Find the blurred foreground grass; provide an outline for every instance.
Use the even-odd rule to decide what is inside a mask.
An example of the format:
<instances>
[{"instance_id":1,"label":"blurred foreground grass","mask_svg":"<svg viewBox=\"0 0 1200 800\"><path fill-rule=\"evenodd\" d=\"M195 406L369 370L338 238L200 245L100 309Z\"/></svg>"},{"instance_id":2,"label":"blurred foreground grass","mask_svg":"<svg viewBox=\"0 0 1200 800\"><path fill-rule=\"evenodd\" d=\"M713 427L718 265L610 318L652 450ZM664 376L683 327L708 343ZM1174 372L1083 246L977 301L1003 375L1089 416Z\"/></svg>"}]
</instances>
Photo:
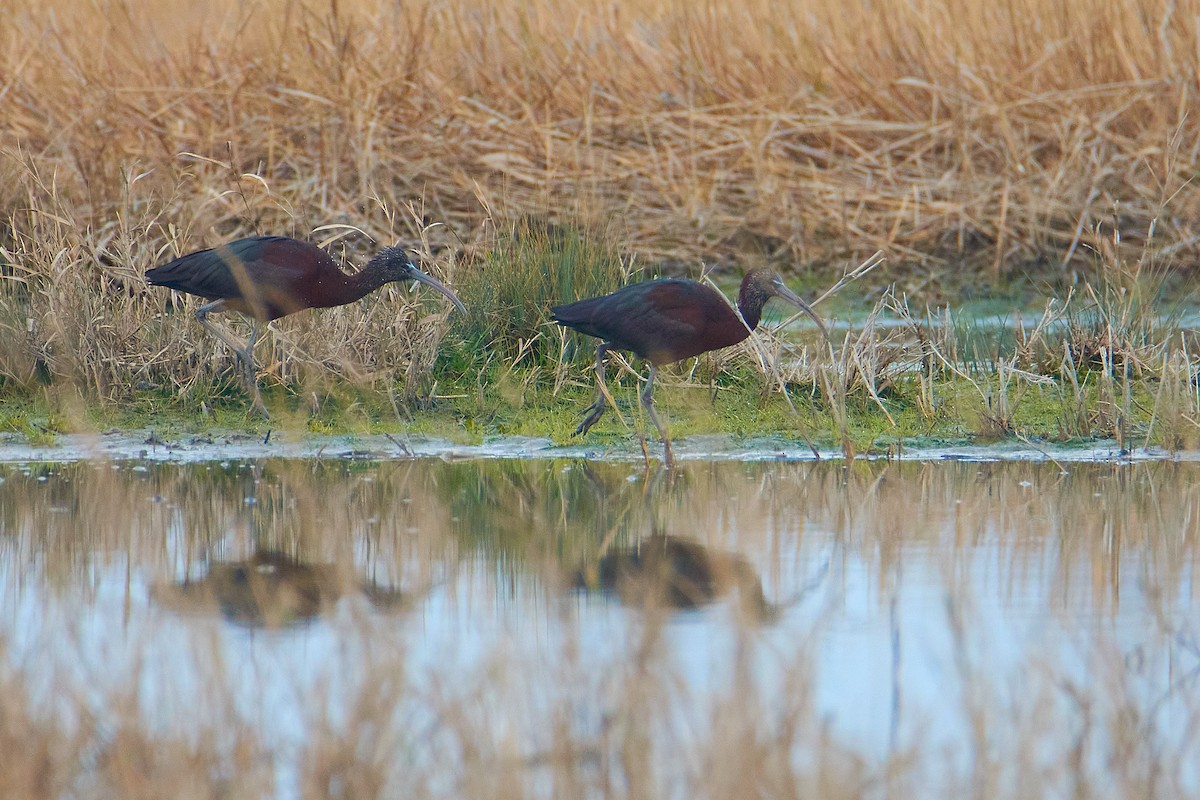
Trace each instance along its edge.
<instances>
[{"instance_id":1,"label":"blurred foreground grass","mask_svg":"<svg viewBox=\"0 0 1200 800\"><path fill-rule=\"evenodd\" d=\"M644 475L637 464L576 461L394 459L366 462L327 457L179 464L149 462L0 465L4 604L0 623L0 795L15 800L49 797L556 797L902 797L1188 797L1197 786L1197 629L1192 579L1200 552L1200 498L1195 463L1029 463L691 463Z\"/></svg>"}]
</instances>

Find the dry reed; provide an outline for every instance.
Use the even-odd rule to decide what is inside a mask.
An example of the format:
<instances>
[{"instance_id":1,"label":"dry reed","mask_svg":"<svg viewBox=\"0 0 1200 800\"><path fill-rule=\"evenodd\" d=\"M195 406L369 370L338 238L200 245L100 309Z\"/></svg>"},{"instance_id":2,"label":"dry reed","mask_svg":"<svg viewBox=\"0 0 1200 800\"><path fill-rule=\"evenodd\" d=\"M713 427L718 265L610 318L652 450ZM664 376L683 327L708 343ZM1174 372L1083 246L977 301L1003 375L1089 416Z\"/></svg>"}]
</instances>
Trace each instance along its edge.
<instances>
[{"instance_id":1,"label":"dry reed","mask_svg":"<svg viewBox=\"0 0 1200 800\"><path fill-rule=\"evenodd\" d=\"M529 214L602 223L620 218L620 248L649 263L745 258L750 250L792 263L859 257L881 247L893 254L892 269L908 276L1079 262L1081 242L1097 220L1118 217L1123 230L1142 231L1158 216L1160 242L1180 264L1191 265L1199 197L1191 181L1200 157L1193 97L1197 84L1195 4L1173 0L1106 0L1099 4L1027 0L841 4L753 2L730 8L650 2L603 4L432 2L398 5L371 0L151 3L76 0L54 8L22 0L9 4L0 34L0 205L6 374L27 380L39 367L74 377L101 394L164 362L211 368L207 344L190 346L155 321L163 298L144 294L141 272L168 255L246 233L306 234L328 223L349 223L380 240L430 241L435 257L487 239L490 225ZM394 341L413 331L361 318L347 334L346 358L370 371L408 368ZM330 360L302 345L304 363ZM298 322L287 328L302 336L319 323Z\"/></svg>"}]
</instances>

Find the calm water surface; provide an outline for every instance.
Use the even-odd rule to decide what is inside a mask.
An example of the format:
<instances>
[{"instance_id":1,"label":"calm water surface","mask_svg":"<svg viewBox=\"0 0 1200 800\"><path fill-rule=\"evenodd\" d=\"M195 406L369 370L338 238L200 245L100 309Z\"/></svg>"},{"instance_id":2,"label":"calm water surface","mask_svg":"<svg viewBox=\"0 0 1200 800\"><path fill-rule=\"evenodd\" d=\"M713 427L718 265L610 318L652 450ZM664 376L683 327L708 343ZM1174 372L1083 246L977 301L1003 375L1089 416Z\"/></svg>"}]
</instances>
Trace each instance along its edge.
<instances>
[{"instance_id":1,"label":"calm water surface","mask_svg":"<svg viewBox=\"0 0 1200 800\"><path fill-rule=\"evenodd\" d=\"M665 746L685 753L693 740L707 740L740 702L755 704L766 728L791 718L869 764L908 754L915 785L970 771L980 757L1053 762L1075 745L1102 775L1118 730L1102 721L1127 715L1166 787L1197 788L1197 551L1200 534L1200 464L1124 465L1003 463L685 463L676 474L643 473L639 465L556 461L350 461L282 459L194 464L96 462L0 465L0 660L43 709L64 717L134 707L148 726L173 733L248 728L272 743L281 796L295 790L298 754L313 735L353 735L379 703L413 765L445 759L455 733L486 731L517 757L535 759L565 729L584 740L610 725L630 676L649 672L672 677L655 696Z\"/></svg>"}]
</instances>

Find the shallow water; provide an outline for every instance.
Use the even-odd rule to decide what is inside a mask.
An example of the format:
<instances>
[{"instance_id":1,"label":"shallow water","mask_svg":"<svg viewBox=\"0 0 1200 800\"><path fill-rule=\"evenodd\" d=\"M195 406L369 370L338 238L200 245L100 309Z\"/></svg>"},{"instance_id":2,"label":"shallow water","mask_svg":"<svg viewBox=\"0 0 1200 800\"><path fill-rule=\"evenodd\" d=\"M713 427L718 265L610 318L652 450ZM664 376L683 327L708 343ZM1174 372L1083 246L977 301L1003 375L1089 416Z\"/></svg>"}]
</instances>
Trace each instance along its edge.
<instances>
[{"instance_id":1,"label":"shallow water","mask_svg":"<svg viewBox=\"0 0 1200 800\"><path fill-rule=\"evenodd\" d=\"M153 462L192 463L271 459L341 459L361 461L427 458L450 460L479 459L579 459L644 463L646 457L635 436L610 437L605 444L577 442L561 446L544 437L493 436L471 444L435 437L381 434L359 435L253 435L231 430L165 437L151 430L129 432L117 431L101 434L63 434L48 442L31 442L20 434L0 434L0 463L69 462L92 459ZM885 457L889 460L926 461L941 460L994 461L1000 460L1125 463L1152 460L1200 461L1200 451L1166 451L1155 446L1123 449L1110 439L1069 445L1012 441L982 445L968 444L907 443L890 447ZM786 461L841 460L841 449L817 449L801 440L776 436L746 438L720 434L687 436L673 441L675 456L681 461ZM648 444L650 459L661 460L661 444Z\"/></svg>"},{"instance_id":2,"label":"shallow water","mask_svg":"<svg viewBox=\"0 0 1200 800\"><path fill-rule=\"evenodd\" d=\"M0 464L0 660L38 707L67 725L85 709L101 715L132 707L147 727L190 737L203 730L249 730L266 740L279 796L299 794L308 779L302 753L320 736L356 736L381 702L407 770L467 762L459 739L475 735L529 763L555 747L558 719L578 741L600 741L628 706L636 675L670 676L655 694L654 749L678 757L660 778L668 786L701 769L683 754L716 736L731 702L753 704L765 730L787 722L873 768L902 762L900 791L970 786L984 759L1038 765L1078 760L1097 782L1120 770L1150 771L1167 794L1197 790L1198 544L1200 540L1200 464L1178 463L931 462L686 461L673 475L631 463L559 459L377 460L275 458L177 463L148 460ZM1130 752L1110 719L1130 719L1139 744ZM455 796L463 784L431 777L424 785ZM791 740L799 766L813 754L801 736ZM1024 780L998 765L1001 788ZM529 792L548 793L531 766ZM1071 783L1050 770L1052 788Z\"/></svg>"}]
</instances>

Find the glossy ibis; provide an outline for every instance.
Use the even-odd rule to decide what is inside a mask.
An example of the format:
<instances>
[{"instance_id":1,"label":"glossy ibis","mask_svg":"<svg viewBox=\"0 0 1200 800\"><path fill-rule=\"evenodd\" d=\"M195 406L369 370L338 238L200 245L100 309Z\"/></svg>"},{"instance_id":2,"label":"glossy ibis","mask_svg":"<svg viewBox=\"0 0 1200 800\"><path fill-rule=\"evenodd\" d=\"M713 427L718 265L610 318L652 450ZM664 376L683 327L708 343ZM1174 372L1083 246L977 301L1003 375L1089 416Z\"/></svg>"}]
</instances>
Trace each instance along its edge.
<instances>
[{"instance_id":1,"label":"glossy ibis","mask_svg":"<svg viewBox=\"0 0 1200 800\"><path fill-rule=\"evenodd\" d=\"M649 376L640 397L649 417L663 439L666 465L673 466L673 454L669 438L653 407L652 390L658 367L706 352L730 346L746 339L759 323L764 305L771 297L777 297L795 306L812 318L824 335L826 331L821 319L802 299L787 288L779 274L767 267L747 272L741 283L738 300L739 316L720 293L710 286L686 279L657 279L629 285L610 294L554 307L550 311L555 322L601 340L597 348L597 372L601 389L574 434L585 434L603 415L607 406L604 387L607 352L612 349L630 351L650 364Z\"/></svg>"},{"instance_id":2,"label":"glossy ibis","mask_svg":"<svg viewBox=\"0 0 1200 800\"><path fill-rule=\"evenodd\" d=\"M240 239L221 246L190 253L146 272L146 282L210 299L194 312L197 321L237 353L245 368L248 383L253 385L256 409L263 410L258 391L252 351L259 335L259 325L308 308L327 308L351 303L391 282L416 281L427 284L448 298L460 310L466 309L452 291L436 279L418 269L401 246L385 247L356 274L344 274L325 251L315 244L284 237L254 237ZM251 337L243 343L207 320L209 312L238 311L253 318Z\"/></svg>"}]
</instances>

